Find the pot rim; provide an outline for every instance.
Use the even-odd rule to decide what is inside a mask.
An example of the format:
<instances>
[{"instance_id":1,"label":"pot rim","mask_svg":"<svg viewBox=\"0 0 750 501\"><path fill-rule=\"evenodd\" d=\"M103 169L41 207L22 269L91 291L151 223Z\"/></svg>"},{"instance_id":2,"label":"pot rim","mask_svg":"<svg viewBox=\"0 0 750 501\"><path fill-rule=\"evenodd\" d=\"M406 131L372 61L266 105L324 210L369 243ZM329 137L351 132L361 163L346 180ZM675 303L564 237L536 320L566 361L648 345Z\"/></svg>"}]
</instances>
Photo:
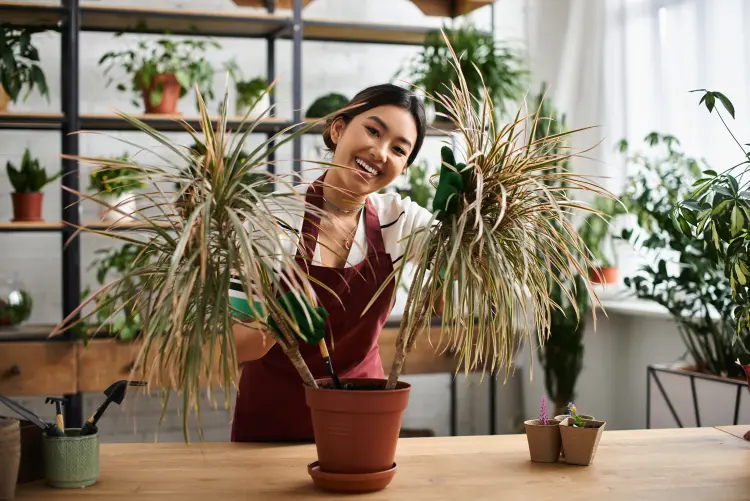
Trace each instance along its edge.
<instances>
[{"instance_id":1,"label":"pot rim","mask_svg":"<svg viewBox=\"0 0 750 501\"><path fill-rule=\"evenodd\" d=\"M540 423L540 421L537 417L537 419L532 419L524 421L524 425L536 427L545 428L558 427L561 422L561 420L550 418L549 421L550 424L545 425Z\"/></svg>"},{"instance_id":2,"label":"pot rim","mask_svg":"<svg viewBox=\"0 0 750 501\"><path fill-rule=\"evenodd\" d=\"M387 393L400 393L409 392L411 388L411 384L404 381L398 380L396 388L390 390L382 389L368 390L362 393L372 392L378 394ZM344 378L339 378L341 382L365 382L372 381L383 382L383 386L387 382L386 378L342 377ZM314 388L310 386L304 385L306 391L317 392L345 392L350 393L357 390L350 390L318 387ZM332 382L332 378L319 378L315 380L316 384Z\"/></svg>"}]
</instances>

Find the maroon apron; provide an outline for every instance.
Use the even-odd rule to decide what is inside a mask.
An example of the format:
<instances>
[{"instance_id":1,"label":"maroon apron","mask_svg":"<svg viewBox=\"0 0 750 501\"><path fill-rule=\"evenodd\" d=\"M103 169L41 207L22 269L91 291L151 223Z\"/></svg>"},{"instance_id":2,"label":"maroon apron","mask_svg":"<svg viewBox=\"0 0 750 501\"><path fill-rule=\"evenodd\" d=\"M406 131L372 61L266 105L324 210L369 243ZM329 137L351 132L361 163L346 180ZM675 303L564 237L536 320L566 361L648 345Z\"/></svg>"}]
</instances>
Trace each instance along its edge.
<instances>
[{"instance_id":1,"label":"maroon apron","mask_svg":"<svg viewBox=\"0 0 750 501\"><path fill-rule=\"evenodd\" d=\"M367 257L358 265L346 268L333 268L311 264L317 242L319 217L309 213L305 216L301 233L305 256L298 249L296 258L299 265L307 269L309 274L335 292L337 297L318 284L312 283L320 303L327 311L326 338L333 366L339 377L384 378L384 373L378 347L378 337L390 313L394 283L393 279L363 317L362 313L393 269L392 258L385 251L378 215L368 198L365 209L366 218ZM232 427L232 441L250 442L271 441L309 442L314 440L310 411L306 404L303 382L301 377L279 345L275 344L266 355L243 366ZM318 346L299 341L300 352L315 379L329 377ZM321 181L325 175L311 184L306 195L307 202L321 208L323 204Z\"/></svg>"}]
</instances>

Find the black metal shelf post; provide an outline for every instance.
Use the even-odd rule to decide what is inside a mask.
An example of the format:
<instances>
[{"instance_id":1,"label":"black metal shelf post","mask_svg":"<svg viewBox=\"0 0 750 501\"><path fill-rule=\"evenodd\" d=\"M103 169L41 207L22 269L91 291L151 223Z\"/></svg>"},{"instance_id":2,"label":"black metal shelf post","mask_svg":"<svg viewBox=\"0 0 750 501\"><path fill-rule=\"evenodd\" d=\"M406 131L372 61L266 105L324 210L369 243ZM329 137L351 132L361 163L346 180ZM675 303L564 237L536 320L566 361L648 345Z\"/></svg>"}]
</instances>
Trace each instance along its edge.
<instances>
[{"instance_id":1,"label":"black metal shelf post","mask_svg":"<svg viewBox=\"0 0 750 501\"><path fill-rule=\"evenodd\" d=\"M303 31L302 10L302 0L294 0L293 11L293 22L292 26L293 34L293 43L292 90L293 114L292 121L295 123L300 123L302 119L302 44L304 29ZM301 138L298 134L293 140L293 169L296 174L300 174L301 168L300 158L302 154L301 143Z\"/></svg>"},{"instance_id":2,"label":"black metal shelf post","mask_svg":"<svg viewBox=\"0 0 750 501\"><path fill-rule=\"evenodd\" d=\"M65 11L63 21L61 41L62 66L61 77L61 99L63 116L62 131L62 155L79 155L79 137L77 133L80 129L79 104L79 53L80 13L78 0L64 0ZM79 304L81 292L81 252L80 237L71 238L73 227L65 223L61 234L62 254L62 289L63 319L75 311ZM62 190L61 197L62 221L76 225L80 225L80 208L77 195L68 190L79 190L78 161L68 158L63 158L62 167L64 174L62 178ZM80 427L83 423L83 406L82 397L80 393L65 396L65 421L71 427ZM71 339L75 334L72 330L65 335Z\"/></svg>"}]
</instances>

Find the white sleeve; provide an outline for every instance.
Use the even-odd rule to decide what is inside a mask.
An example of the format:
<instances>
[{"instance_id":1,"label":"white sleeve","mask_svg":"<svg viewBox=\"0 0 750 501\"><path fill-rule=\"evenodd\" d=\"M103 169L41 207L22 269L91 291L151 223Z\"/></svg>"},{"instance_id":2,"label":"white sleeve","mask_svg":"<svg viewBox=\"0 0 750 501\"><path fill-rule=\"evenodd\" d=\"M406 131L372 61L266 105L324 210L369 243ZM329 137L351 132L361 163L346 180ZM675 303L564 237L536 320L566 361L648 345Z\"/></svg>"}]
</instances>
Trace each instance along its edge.
<instances>
[{"instance_id":1,"label":"white sleeve","mask_svg":"<svg viewBox=\"0 0 750 501\"><path fill-rule=\"evenodd\" d=\"M395 265L401 261L408 245L410 236L420 229L429 226L432 215L429 211L407 197L402 199L400 195L390 193L382 196L379 201L382 205L380 211L381 230L386 248ZM413 251L415 245L420 243L416 240L412 240L411 246ZM427 234L423 231L420 235Z\"/></svg>"}]
</instances>

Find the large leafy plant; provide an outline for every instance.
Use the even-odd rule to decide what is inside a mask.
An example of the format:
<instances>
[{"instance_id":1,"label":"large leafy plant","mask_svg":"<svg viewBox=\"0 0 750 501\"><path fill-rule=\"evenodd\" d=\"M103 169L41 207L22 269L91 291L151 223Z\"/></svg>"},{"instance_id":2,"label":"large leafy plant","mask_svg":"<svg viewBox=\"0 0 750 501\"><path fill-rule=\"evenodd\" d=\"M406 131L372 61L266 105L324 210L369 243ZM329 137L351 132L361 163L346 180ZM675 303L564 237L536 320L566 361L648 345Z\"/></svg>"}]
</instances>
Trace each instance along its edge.
<instances>
[{"instance_id":1,"label":"large leafy plant","mask_svg":"<svg viewBox=\"0 0 750 501\"><path fill-rule=\"evenodd\" d=\"M0 27L0 83L12 102L17 102L24 88L27 90L22 99L26 100L36 86L40 94L49 100L49 93L45 75L39 64L40 60L38 49L32 43L31 39L33 34L46 31L42 29L19 28L11 27Z\"/></svg>"},{"instance_id":2,"label":"large leafy plant","mask_svg":"<svg viewBox=\"0 0 750 501\"><path fill-rule=\"evenodd\" d=\"M89 178L90 182L89 189L98 191L104 194L117 196L124 193L129 193L135 190L144 188L145 185L140 178L139 171L128 167L117 168L110 165L107 169L94 169L91 173ZM127 164L129 158L127 152L117 158Z\"/></svg>"},{"instance_id":3,"label":"large leafy plant","mask_svg":"<svg viewBox=\"0 0 750 501\"><path fill-rule=\"evenodd\" d=\"M139 378L156 382L164 391L163 405L167 405L173 388L182 399L183 428L188 441L188 418L193 409L198 415L201 378L210 385L218 383L225 391L225 406L239 371L232 328L239 319L230 301L230 278L238 278L252 302L248 305L253 316L278 327L269 331L298 371L304 384L318 386L300 354L298 342L306 340L306 319L298 320L276 300L288 290L293 298L315 304L307 277L283 246L284 222L290 214L317 210L300 198L287 178L267 173L267 156L317 124L282 129L241 158L242 146L269 111L250 122L243 121L235 135L227 132L227 95L218 121L213 123L199 91L200 132L184 122L185 131L198 143L205 145L206 155L196 156L192 150L124 112L117 115L158 145L144 148L158 160L153 164L102 157L76 157L79 161L117 169L127 166L140 172L141 180L155 185L156 193L135 193L141 207L149 207L154 216L141 211L134 214L140 234L136 237L120 231L100 231L85 227L79 229L137 245L139 250L130 268L97 289L54 329L53 335L76 327L103 312L110 312L110 319L127 307L141 313L141 347L133 367ZM265 175L280 185L280 192L266 193L243 181L250 174ZM162 186L180 186L175 192L163 190ZM103 203L77 191L77 196ZM80 314L90 303L94 306L87 314ZM136 291L127 285L136 283Z\"/></svg>"},{"instance_id":4,"label":"large leafy plant","mask_svg":"<svg viewBox=\"0 0 750 501\"><path fill-rule=\"evenodd\" d=\"M717 104L721 104L728 115L735 119L735 108L727 96L720 92L701 89L702 95L699 104L704 104L710 113L715 112L740 150L737 164L721 172L709 169L704 171L699 179L695 181L692 192L679 202L675 212L676 223L683 234L700 240L709 254L722 266L724 276L728 279L735 308L730 314L736 321L737 332L740 340L745 340L747 331L750 326L750 193L746 176L750 167L750 151L743 146L729 128Z\"/></svg>"},{"instance_id":5,"label":"large leafy plant","mask_svg":"<svg viewBox=\"0 0 750 501\"><path fill-rule=\"evenodd\" d=\"M129 76L129 87L124 83L119 83L116 88L122 92L132 92L134 96L132 103L137 107L145 89L149 89L152 77L167 74L173 74L180 85L180 98L184 97L191 88L195 87L204 99L209 100L215 98L212 87L215 70L213 65L203 54L210 48L221 49L220 43L208 39L176 41L167 37L153 41L140 40L135 49L126 49L107 52L100 58L98 65L105 66L104 75L110 75L114 70L125 71ZM152 106L160 105L162 98L163 88L161 84L157 84L148 93L146 97ZM232 61L224 68L233 76L236 72L236 65ZM114 80L111 76L106 85L111 85ZM123 33L118 33L114 36L119 37Z\"/></svg>"},{"instance_id":6,"label":"large leafy plant","mask_svg":"<svg viewBox=\"0 0 750 501\"><path fill-rule=\"evenodd\" d=\"M680 148L678 140L673 136L651 133L644 139L653 150L649 153L631 153L626 142L621 142L621 150L628 155L628 160L636 172L630 179L630 185L623 197L629 212L636 217L638 227L624 230L622 237L657 256L649 256L648 261L656 264L645 264L635 276L626 278L625 283L640 298L655 302L665 307L674 318L687 350L698 370L720 375L742 376L742 369L734 363L738 348L733 342L735 323L731 316L734 308L729 280L724 275L715 253L705 246L701 238L683 232L675 220L674 208L687 197L693 184L700 175L702 162L687 156Z\"/></svg>"},{"instance_id":7,"label":"large leafy plant","mask_svg":"<svg viewBox=\"0 0 750 501\"><path fill-rule=\"evenodd\" d=\"M459 80L463 80L469 92L476 98L484 98L486 92L493 101L493 107L501 112L505 110L507 102L517 102L524 95L527 72L524 68L524 58L520 51L508 43L500 42L489 32L481 30L468 21L454 29L444 26L441 32L431 32L427 35L421 51L401 69L397 75L401 75L428 94L437 97L441 94L450 94L450 85L460 87ZM438 117L448 120L454 118L439 99L429 100L434 103ZM454 64L452 53L458 54L460 63ZM478 113L480 104L472 100L471 104ZM447 36L447 43L443 36Z\"/></svg>"},{"instance_id":8,"label":"large leafy plant","mask_svg":"<svg viewBox=\"0 0 750 501\"><path fill-rule=\"evenodd\" d=\"M476 97L446 37L446 41L458 80L447 84L447 93L426 95L446 109L454 125L463 162L457 163L448 147L444 147L440 178L433 201L433 224L408 236L407 253L414 265L414 279L409 291L397 341L397 349L386 387L395 387L407 355L420 335L429 329L430 318L442 302L442 324L438 347L453 352L467 371L476 369L496 371L503 366L507 378L518 350L534 330L542 346L550 333L552 310L557 307L550 295L549 277L559 284L565 296L576 302L571 285L577 277L585 277L590 262L585 247L567 216L571 210L591 210L587 205L570 197L570 193L583 192L606 195L606 191L589 180L564 168L561 163L575 153L570 150L555 152L562 138L574 131L537 138L535 132L540 125L539 109L522 116L520 109L511 123L498 124L491 90L483 86ZM596 303L596 292L586 277L581 279ZM548 187L547 183L566 184L565 191ZM393 273L400 277L405 267L401 266ZM483 103L478 109L475 105L476 99Z\"/></svg>"}]
</instances>

